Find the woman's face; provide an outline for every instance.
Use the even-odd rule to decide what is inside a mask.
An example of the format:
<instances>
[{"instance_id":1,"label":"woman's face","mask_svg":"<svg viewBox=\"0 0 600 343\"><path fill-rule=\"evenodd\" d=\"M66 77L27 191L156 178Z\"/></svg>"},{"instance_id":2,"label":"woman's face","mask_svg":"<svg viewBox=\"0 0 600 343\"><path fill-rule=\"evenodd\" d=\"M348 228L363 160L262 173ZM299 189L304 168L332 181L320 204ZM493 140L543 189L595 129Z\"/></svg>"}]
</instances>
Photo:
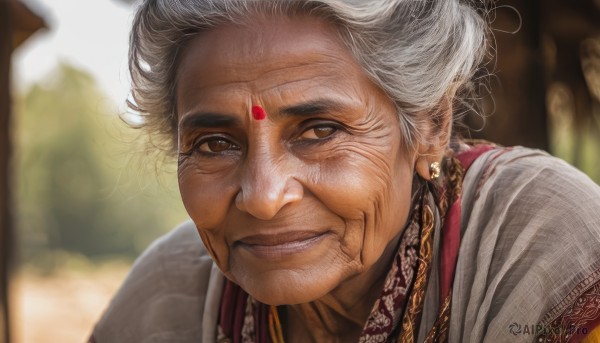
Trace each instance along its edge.
<instances>
[{"instance_id":1,"label":"woman's face","mask_svg":"<svg viewBox=\"0 0 600 343\"><path fill-rule=\"evenodd\" d=\"M406 221L410 202L414 160L402 143L397 115L393 104L380 89L374 85L342 44L334 28L315 18L258 18L252 26L222 26L194 37L181 55L176 92L180 162L178 176L183 202L211 255L225 275L260 301L270 304L291 304L308 302L317 299L373 270L395 247L390 242L399 235ZM263 119L256 119L252 109L259 105L267 116Z\"/></svg>"}]
</instances>

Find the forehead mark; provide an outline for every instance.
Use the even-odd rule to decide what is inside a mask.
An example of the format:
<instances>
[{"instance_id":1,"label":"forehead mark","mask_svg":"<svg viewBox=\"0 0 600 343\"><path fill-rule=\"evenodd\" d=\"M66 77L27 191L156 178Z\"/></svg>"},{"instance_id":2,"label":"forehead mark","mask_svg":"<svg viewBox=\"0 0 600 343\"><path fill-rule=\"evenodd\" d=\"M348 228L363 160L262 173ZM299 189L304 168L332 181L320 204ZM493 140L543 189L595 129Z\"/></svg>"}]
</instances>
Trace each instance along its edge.
<instances>
[{"instance_id":1,"label":"forehead mark","mask_svg":"<svg viewBox=\"0 0 600 343\"><path fill-rule=\"evenodd\" d=\"M252 115L255 120L262 120L266 118L266 112L262 107L258 105L254 105L251 109Z\"/></svg>"}]
</instances>

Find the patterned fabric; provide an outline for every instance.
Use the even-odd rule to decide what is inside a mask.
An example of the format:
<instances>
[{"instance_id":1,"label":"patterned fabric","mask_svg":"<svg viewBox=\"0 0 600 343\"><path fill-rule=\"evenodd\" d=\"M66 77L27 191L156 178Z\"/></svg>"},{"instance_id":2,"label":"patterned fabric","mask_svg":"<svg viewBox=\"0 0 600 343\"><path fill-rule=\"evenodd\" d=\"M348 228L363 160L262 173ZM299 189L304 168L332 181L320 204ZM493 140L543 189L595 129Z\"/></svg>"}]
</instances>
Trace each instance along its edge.
<instances>
[{"instance_id":1,"label":"patterned fabric","mask_svg":"<svg viewBox=\"0 0 600 343\"><path fill-rule=\"evenodd\" d=\"M600 283L591 284L584 282L577 287L573 293L581 293L575 295L576 301L569 301L569 306L555 319L549 325L545 325L546 330L541 331L541 334L536 337L536 342L554 342L559 343L574 342L578 342L593 330L591 329L600 325ZM581 292L576 291L581 289L586 290ZM597 273L600 274L600 269Z\"/></svg>"},{"instance_id":2,"label":"patterned fabric","mask_svg":"<svg viewBox=\"0 0 600 343\"><path fill-rule=\"evenodd\" d=\"M402 322L402 328L398 342L411 342L415 341L420 321L420 315L422 312L424 302L425 294L432 257L433 229L433 220L434 216L430 206L424 206L421 218L423 227L421 238L420 250L419 251L420 261L415 282L414 288L410 296L409 305Z\"/></svg>"},{"instance_id":3,"label":"patterned fabric","mask_svg":"<svg viewBox=\"0 0 600 343\"><path fill-rule=\"evenodd\" d=\"M269 333L268 322L269 306L258 302L251 297L236 284L226 280L222 296L217 337L217 342L222 343L242 343L269 342Z\"/></svg>"},{"instance_id":4,"label":"patterned fabric","mask_svg":"<svg viewBox=\"0 0 600 343\"><path fill-rule=\"evenodd\" d=\"M418 255L421 209L422 203L417 201L412 211L412 217L410 222L404 232L395 258L390 271L386 278L383 289L380 296L375 303L372 311L363 329L359 342L362 343L372 343L387 342L388 338L401 319L406 302L408 290L413 280L417 263Z\"/></svg>"}]
</instances>

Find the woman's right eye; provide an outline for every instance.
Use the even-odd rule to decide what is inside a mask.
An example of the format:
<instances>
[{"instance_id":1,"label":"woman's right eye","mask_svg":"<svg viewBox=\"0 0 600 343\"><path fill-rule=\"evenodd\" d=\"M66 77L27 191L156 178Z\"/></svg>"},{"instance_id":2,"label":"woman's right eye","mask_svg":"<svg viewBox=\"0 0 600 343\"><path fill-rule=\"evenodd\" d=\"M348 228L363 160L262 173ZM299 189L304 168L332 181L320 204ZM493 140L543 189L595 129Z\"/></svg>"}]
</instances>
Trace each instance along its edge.
<instances>
[{"instance_id":1,"label":"woman's right eye","mask_svg":"<svg viewBox=\"0 0 600 343\"><path fill-rule=\"evenodd\" d=\"M326 138L334 134L338 129L332 126L324 125L320 125L313 127L305 131L301 136L302 139L311 140L317 140Z\"/></svg>"},{"instance_id":2,"label":"woman's right eye","mask_svg":"<svg viewBox=\"0 0 600 343\"><path fill-rule=\"evenodd\" d=\"M202 153L215 154L222 153L230 151L237 151L241 149L237 145L226 139L217 137L216 138L212 138L201 141L197 146L196 150Z\"/></svg>"}]
</instances>

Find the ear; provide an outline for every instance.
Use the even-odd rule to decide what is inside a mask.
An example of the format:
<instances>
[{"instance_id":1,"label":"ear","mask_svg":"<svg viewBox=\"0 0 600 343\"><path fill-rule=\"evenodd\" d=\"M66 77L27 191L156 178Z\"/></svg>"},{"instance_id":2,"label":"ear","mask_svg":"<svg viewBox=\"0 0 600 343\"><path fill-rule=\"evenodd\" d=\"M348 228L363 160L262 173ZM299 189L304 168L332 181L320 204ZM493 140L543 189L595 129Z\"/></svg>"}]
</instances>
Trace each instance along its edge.
<instances>
[{"instance_id":1,"label":"ear","mask_svg":"<svg viewBox=\"0 0 600 343\"><path fill-rule=\"evenodd\" d=\"M424 180L431 180L431 172L430 167L432 163L441 161L445 154L450 140L452 125L452 97L444 96L436 107L430 111L423 113L424 119L420 122L423 123L422 134L422 140L419 144L417 150L417 155L415 161L415 170Z\"/></svg>"}]
</instances>

